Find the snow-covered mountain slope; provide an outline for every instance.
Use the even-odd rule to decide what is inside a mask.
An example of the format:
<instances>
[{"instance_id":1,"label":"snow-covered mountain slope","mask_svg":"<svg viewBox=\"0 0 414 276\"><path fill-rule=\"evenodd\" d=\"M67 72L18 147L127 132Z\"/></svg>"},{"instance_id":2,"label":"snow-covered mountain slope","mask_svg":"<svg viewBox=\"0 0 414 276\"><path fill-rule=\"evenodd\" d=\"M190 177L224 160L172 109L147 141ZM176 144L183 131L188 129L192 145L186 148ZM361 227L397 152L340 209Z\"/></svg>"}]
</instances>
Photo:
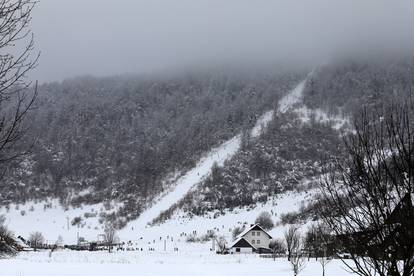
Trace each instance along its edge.
<instances>
[{"instance_id":1,"label":"snow-covered mountain slope","mask_svg":"<svg viewBox=\"0 0 414 276\"><path fill-rule=\"evenodd\" d=\"M160 199L152 206L141 214L138 219L128 224L129 227L139 228L140 226L144 226L156 218L161 212L166 210L179 200L195 185L201 181L204 177L208 175L214 163L221 165L228 159L236 153L240 146L240 136L237 136L227 141L218 147L212 150L203 158L198 162L196 166L181 177L173 184L174 188L170 192Z\"/></svg>"},{"instance_id":2,"label":"snow-covered mountain slope","mask_svg":"<svg viewBox=\"0 0 414 276\"><path fill-rule=\"evenodd\" d=\"M266 210L273 213L276 221L281 213L297 210L300 202L304 200L304 195L296 194L284 194L270 200L264 205L258 205L253 210L246 207L238 209L216 218L211 214L206 217L194 217L190 218L182 213L178 213L170 220L158 226L150 227L148 224L179 201L193 188L209 175L214 164L221 166L238 152L241 142L241 135L238 135L213 149L198 162L195 167L177 179L169 192L162 196L136 219L128 223L126 227L119 232L120 239L127 239L136 240L140 236L150 239L154 236L160 236L163 232L177 235L189 232L189 229L202 233L215 228L217 231L227 229L226 234L232 234L230 230L236 225L244 223L252 223L260 212ZM7 215L9 227L19 235L28 236L31 231L42 231L48 239L56 239L60 234L66 242L75 242L78 235L90 240L95 240L98 234L102 234L102 226L97 215L90 217L86 217L85 213L96 213L104 210L104 206L100 204L65 210L56 201L52 201L53 209L43 209L44 203L36 203L30 202L16 210L16 206L12 205ZM285 113L300 108L303 91L306 85L305 79L290 92L280 101L277 112ZM265 131L266 127L273 118L275 111L271 110L264 113L257 121L251 132L251 137L256 138ZM78 225L72 226L71 221L76 217L81 217L83 222ZM281 231L275 228L275 235L279 235ZM25 209L25 215L20 213ZM34 227L24 227L30 224ZM5 214L5 209L0 211Z\"/></svg>"},{"instance_id":3,"label":"snow-covered mountain slope","mask_svg":"<svg viewBox=\"0 0 414 276\"><path fill-rule=\"evenodd\" d=\"M136 242L141 246L149 246L159 249L163 248L166 236L171 237L167 248L177 247L181 248L186 247L186 237L194 232L199 236L206 234L208 230L214 230L217 234L225 236L227 240L231 242L231 231L236 226L252 224L260 212L267 211L271 213L274 221L279 221L281 214L299 210L300 206L312 199L313 191L299 193L288 193L270 200L253 208L245 207L232 210L223 210L226 215L216 216L213 211L205 216L188 217L183 211L175 214L173 218L160 225L150 226L143 224L131 223L117 233L122 242L130 240ZM13 203L7 212L3 207L0 212L6 216L6 225L18 236L28 237L33 231L41 231L48 243L54 243L60 235L66 245L76 243L78 237L83 237L87 240L98 240L98 235L103 234L103 226L99 221L99 216L85 218L85 213L94 213L106 210L102 204L86 206L79 208L70 208L66 210L55 200L50 200L51 208L44 208L44 202L38 203L30 202L17 208ZM270 233L275 237L280 237L283 232L284 226L277 226ZM82 223L78 225L71 225L72 220L76 217L82 217ZM24 210L24 215L20 214Z\"/></svg>"},{"instance_id":4,"label":"snow-covered mountain slope","mask_svg":"<svg viewBox=\"0 0 414 276\"><path fill-rule=\"evenodd\" d=\"M44 208L44 202L39 203L29 202L19 207L19 210L13 203L7 213L5 209L0 210L1 213L5 213L8 220L8 225L17 235L28 236L31 231L42 231L48 239L56 239L59 235L63 237L66 242L75 242L78 235L87 239L93 240L96 239L97 235L102 233L102 226L99 222L98 215L91 217L86 217L84 213L94 213L105 210L102 204L86 206L79 208L70 208L66 211L57 201L52 200L52 209ZM146 228L148 223L155 219L160 213L166 210L183 198L188 191L210 174L213 164L223 165L225 161L230 159L239 150L241 141L241 135L237 135L216 148L212 149L206 156L199 161L195 167L177 179L171 191L163 196L148 209L142 213L138 219L130 222L120 233L120 238L127 237L133 239ZM274 111L270 110L262 115L250 132L252 137L258 137L265 129L267 125L273 118ZM250 223L259 212L245 212L241 209L241 217L234 216L230 216L230 218L222 217L223 221L221 219L215 222L217 226L226 224L226 228L234 224L235 220L241 220L244 216L246 222ZM179 226L177 231L184 231L189 227L194 227L198 224L202 225L211 226L210 222L206 224L194 218L194 221L187 221L190 225L180 228ZM73 227L70 222L76 217L82 217L82 223ZM304 81L290 93L300 93L304 86ZM184 222L167 222L176 225ZM246 220L247 213L251 218ZM203 228L197 228L196 229L203 230Z\"/></svg>"},{"instance_id":5,"label":"snow-covered mountain slope","mask_svg":"<svg viewBox=\"0 0 414 276\"><path fill-rule=\"evenodd\" d=\"M249 225L253 223L259 214L264 211L271 213L274 221L279 221L281 215L293 211L299 210L301 204L312 198L313 192L304 193L288 193L278 197L275 197L263 204L257 204L254 208L248 207L244 207L231 210L222 210L224 215L217 216L215 212L211 212L204 216L196 216L190 217L183 212L176 213L173 217L162 224L144 228L135 228L128 226L120 232L120 236L125 238L134 240L138 237L152 238L156 239L166 234L178 237L182 234L186 234L181 237L182 241L185 237L194 232L196 236L200 237L208 232L208 230L213 230L219 235L225 236L228 241L231 241L232 230L236 226ZM284 226L278 226L269 232L275 237L282 237ZM163 246L161 244L156 246Z\"/></svg>"},{"instance_id":6,"label":"snow-covered mountain slope","mask_svg":"<svg viewBox=\"0 0 414 276\"><path fill-rule=\"evenodd\" d=\"M266 113L262 118L266 118L266 126L270 126L267 132L252 141L247 141L243 148L221 168L217 168L214 174L195 187L180 201L157 218L155 223L162 223L180 210L185 210L189 216L197 215L201 216L213 210L229 209L253 205L259 202L264 202L276 195L282 195L288 191L307 189L314 187L321 172L321 167L325 161L320 161L329 156L340 154L340 134L338 130L346 124L347 120L339 117L332 117L321 110L313 110L307 107L303 101L307 86L308 78L314 74L310 73L307 78L300 83L280 100L276 110ZM312 182L310 186L303 187L299 184L304 181ZM256 135L260 132L253 131ZM308 211L311 217L312 211Z\"/></svg>"},{"instance_id":7,"label":"snow-covered mountain slope","mask_svg":"<svg viewBox=\"0 0 414 276\"><path fill-rule=\"evenodd\" d=\"M162 212L167 210L181 199L196 185L202 181L205 177L209 175L214 164L222 166L226 160L229 160L240 148L241 140L241 136L238 135L222 144L218 147L213 149L203 158L198 162L196 166L181 177L171 186L175 187L163 197L162 197L152 206L141 214L139 218L129 223L127 227L135 228L139 228L150 223L159 216ZM268 111L259 118L251 131L251 137L258 137L264 130L273 117L274 111Z\"/></svg>"},{"instance_id":8,"label":"snow-covered mountain slope","mask_svg":"<svg viewBox=\"0 0 414 276\"><path fill-rule=\"evenodd\" d=\"M215 163L220 166L224 164L224 162L234 156L237 151L239 150L241 142L241 136L238 135L209 152L206 157L199 161L195 167L177 180L173 187L175 187L172 191L160 199L151 207L142 213L138 219L129 223L127 227L139 228L151 222L159 216L162 212L167 210L185 196L190 190L192 188L199 183L210 174L212 168ZM267 125L272 120L274 113L273 109L264 113L257 121L250 134L254 138L258 137L265 130ZM300 99L295 99L295 95L300 97L307 81L304 80L286 96L281 100L283 109L287 109Z\"/></svg>"}]
</instances>

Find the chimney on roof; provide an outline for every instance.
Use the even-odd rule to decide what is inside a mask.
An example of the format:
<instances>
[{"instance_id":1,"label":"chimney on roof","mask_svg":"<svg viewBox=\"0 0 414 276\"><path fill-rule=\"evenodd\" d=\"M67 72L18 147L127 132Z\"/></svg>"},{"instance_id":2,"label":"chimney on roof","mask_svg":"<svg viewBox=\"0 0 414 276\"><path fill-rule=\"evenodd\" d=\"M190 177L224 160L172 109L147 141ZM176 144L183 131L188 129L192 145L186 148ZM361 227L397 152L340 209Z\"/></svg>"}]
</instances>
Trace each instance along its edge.
<instances>
[{"instance_id":1,"label":"chimney on roof","mask_svg":"<svg viewBox=\"0 0 414 276\"><path fill-rule=\"evenodd\" d=\"M250 224L250 227L253 227L254 225L255 224Z\"/></svg>"}]
</instances>

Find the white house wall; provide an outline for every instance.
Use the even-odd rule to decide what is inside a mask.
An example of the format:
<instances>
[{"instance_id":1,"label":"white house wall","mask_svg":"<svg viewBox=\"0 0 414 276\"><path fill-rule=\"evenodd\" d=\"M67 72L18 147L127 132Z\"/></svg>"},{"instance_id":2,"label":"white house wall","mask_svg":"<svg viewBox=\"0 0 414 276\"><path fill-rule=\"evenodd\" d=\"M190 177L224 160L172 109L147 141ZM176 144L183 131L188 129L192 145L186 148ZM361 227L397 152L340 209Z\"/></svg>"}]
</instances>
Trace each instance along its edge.
<instances>
[{"instance_id":1,"label":"white house wall","mask_svg":"<svg viewBox=\"0 0 414 276\"><path fill-rule=\"evenodd\" d=\"M260 247L269 248L270 240L271 240L267 234L262 231L258 230L251 230L243 236L247 241L255 247L258 248ZM256 235L259 231L260 235ZM254 235L253 236L253 231L256 234ZM260 241L260 243L257 242ZM253 241L254 239L254 243Z\"/></svg>"}]
</instances>

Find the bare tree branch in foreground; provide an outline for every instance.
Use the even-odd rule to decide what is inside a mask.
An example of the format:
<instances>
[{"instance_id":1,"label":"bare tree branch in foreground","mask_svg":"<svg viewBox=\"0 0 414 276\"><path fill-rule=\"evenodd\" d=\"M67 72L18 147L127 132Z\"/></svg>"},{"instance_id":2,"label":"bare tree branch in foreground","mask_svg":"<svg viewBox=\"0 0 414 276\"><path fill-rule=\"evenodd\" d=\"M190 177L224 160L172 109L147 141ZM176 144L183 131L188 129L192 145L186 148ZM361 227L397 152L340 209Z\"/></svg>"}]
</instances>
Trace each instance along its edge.
<instances>
[{"instance_id":1,"label":"bare tree branch in foreground","mask_svg":"<svg viewBox=\"0 0 414 276\"><path fill-rule=\"evenodd\" d=\"M393 103L386 107L371 113L366 111L362 112L354 122L354 133L345 138L345 142L347 153L345 160L338 160L329 170L326 177L321 181L321 191L323 195L321 201L323 208L321 214L326 224L331 228L341 244L342 249L351 255L352 262L344 262L352 272L362 276L378 275L383 276L408 276L414 274L414 210L413 206L414 140L413 125L414 106L413 101L409 99L408 103Z\"/></svg>"}]
</instances>

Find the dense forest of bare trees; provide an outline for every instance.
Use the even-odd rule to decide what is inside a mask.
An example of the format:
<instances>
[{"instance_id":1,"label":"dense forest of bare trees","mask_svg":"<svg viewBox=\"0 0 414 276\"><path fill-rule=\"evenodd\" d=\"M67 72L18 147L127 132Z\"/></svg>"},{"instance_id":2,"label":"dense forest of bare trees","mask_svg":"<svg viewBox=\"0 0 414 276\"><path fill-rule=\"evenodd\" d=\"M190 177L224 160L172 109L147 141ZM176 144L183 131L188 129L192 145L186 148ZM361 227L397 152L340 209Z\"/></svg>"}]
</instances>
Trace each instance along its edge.
<instances>
[{"instance_id":1,"label":"dense forest of bare trees","mask_svg":"<svg viewBox=\"0 0 414 276\"><path fill-rule=\"evenodd\" d=\"M7 186L2 186L1 196L3 203L54 196L60 198L63 204L97 203L107 199L126 202L122 214L138 215L150 200L169 185L164 180L176 172L193 166L200 156L214 146L252 126L265 110L271 109L282 95L288 91L304 76L300 73L278 71L255 74L239 73L230 74L220 73L201 73L168 77L124 76L98 79L87 77L39 86L39 94L33 118L33 126L29 138L36 137L31 153L22 164L16 164L6 175ZM82 190L80 197L74 195ZM26 144L34 141L27 139Z\"/></svg>"},{"instance_id":2,"label":"dense forest of bare trees","mask_svg":"<svg viewBox=\"0 0 414 276\"><path fill-rule=\"evenodd\" d=\"M304 124L299 120L296 114L277 114L274 119L268 126L267 132L259 138L246 142L240 151L222 167L214 168L212 174L196 189L190 193L180 202L162 214L156 222L162 221L170 216L174 210L180 208L193 215L202 215L209 211L220 210L224 213L226 208L230 209L245 206L253 205L259 202L266 202L270 197L294 190L307 190L316 185L316 181L322 172L321 167L329 161L328 156L341 156L341 140L338 131L332 128L330 124L315 122Z\"/></svg>"},{"instance_id":3,"label":"dense forest of bare trees","mask_svg":"<svg viewBox=\"0 0 414 276\"><path fill-rule=\"evenodd\" d=\"M360 111L364 107L371 109L375 108L384 104L396 97L404 98L410 96L414 90L414 78L413 74L414 66L414 58L405 57L400 59L387 59L367 60L358 62L354 60L342 60L338 62L329 64L318 68L308 82L304 96L304 102L310 108L320 108L332 114L352 115Z\"/></svg>"},{"instance_id":4,"label":"dense forest of bare trees","mask_svg":"<svg viewBox=\"0 0 414 276\"><path fill-rule=\"evenodd\" d=\"M181 208L193 215L203 214L208 211L252 205L258 202L264 202L271 196L290 190L298 190L312 188L312 180L309 187L301 186L301 180L308 180L317 179L325 172L321 169L324 164L328 164L334 158L340 158L343 152L342 140L343 130L336 130L331 124L312 120L307 124L303 124L298 118L297 114L286 114L278 114L270 124L266 133L256 140L244 139L243 146L240 152L233 157L223 168L219 168L194 191L171 209L163 213L158 222L170 216L174 209ZM358 114L365 105L365 110L374 110L393 100L410 98L410 91L414 91L414 77L411 73L414 69L414 60L405 60L359 62L343 61L318 68L310 78L305 89L303 101L308 108L324 110L329 114L342 115L351 118ZM322 206L316 201L303 206L298 212L283 214L281 223L301 223L310 219L315 220L320 216L316 210Z\"/></svg>"}]
</instances>

